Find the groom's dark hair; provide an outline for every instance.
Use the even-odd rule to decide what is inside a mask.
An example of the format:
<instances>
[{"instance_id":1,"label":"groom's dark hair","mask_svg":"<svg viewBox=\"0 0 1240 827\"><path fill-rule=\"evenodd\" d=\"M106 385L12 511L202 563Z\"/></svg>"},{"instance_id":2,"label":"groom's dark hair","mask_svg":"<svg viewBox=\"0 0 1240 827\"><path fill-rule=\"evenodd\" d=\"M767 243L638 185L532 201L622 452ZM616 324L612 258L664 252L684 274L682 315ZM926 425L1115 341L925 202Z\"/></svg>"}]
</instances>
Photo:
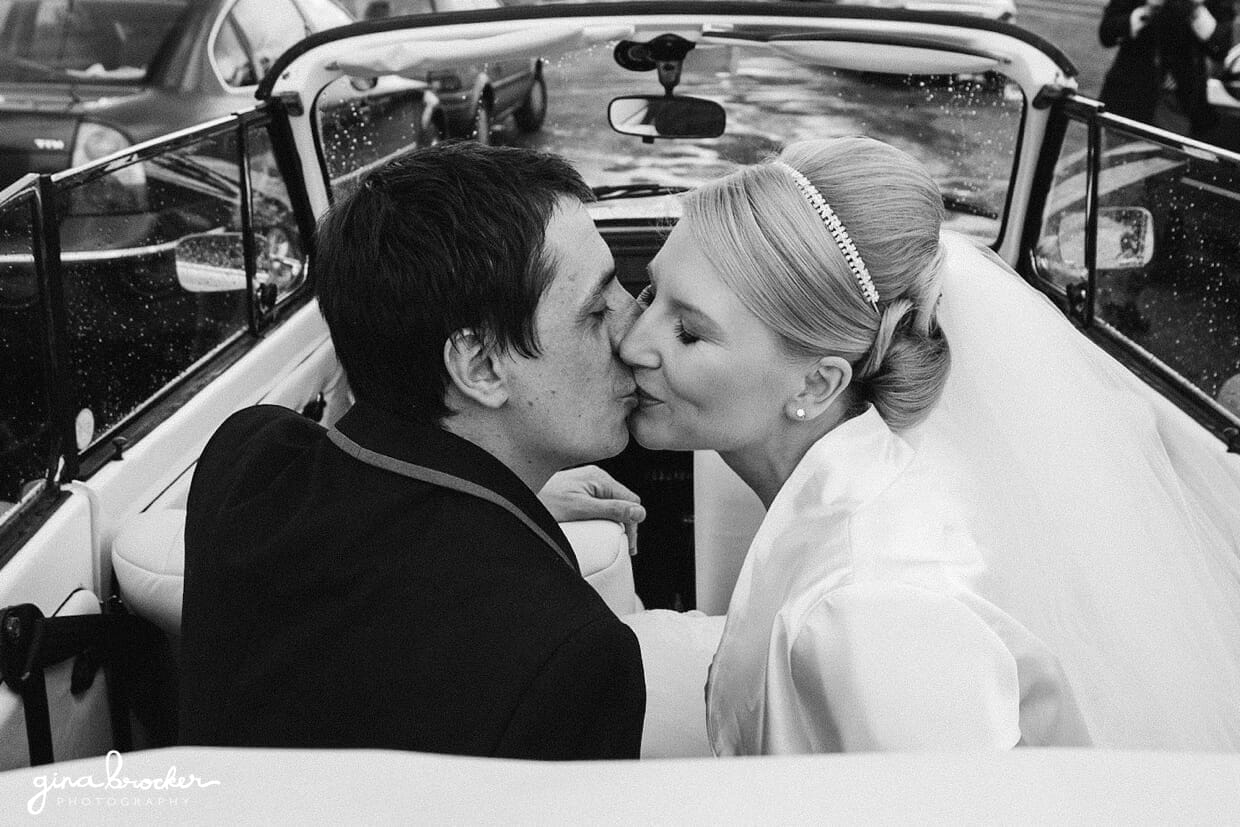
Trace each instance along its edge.
<instances>
[{"instance_id":1,"label":"groom's dark hair","mask_svg":"<svg viewBox=\"0 0 1240 827\"><path fill-rule=\"evenodd\" d=\"M538 301L552 278L554 264L544 252L545 230L562 197L590 201L593 195L578 173L561 157L522 148L483 146L471 141L416 150L367 174L328 210L318 225L310 278L338 354L356 397L400 416L439 422L450 413L443 400L449 378L443 360L444 342L459 329L476 330L488 347L537 357L539 348L533 321Z\"/></svg>"}]
</instances>

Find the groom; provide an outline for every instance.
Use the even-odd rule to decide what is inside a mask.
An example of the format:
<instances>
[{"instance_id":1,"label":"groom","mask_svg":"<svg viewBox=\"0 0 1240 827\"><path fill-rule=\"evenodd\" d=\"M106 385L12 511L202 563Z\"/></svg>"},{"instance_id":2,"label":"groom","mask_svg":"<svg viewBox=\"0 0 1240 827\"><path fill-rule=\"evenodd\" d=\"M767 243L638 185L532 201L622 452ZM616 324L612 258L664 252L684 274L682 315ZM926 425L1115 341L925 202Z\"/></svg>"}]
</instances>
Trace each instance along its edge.
<instances>
[{"instance_id":1,"label":"groom","mask_svg":"<svg viewBox=\"0 0 1240 827\"><path fill-rule=\"evenodd\" d=\"M638 756L646 697L637 639L582 578L571 546L535 494L557 470L616 454L627 444L626 416L635 405L633 378L615 352L637 309L615 276L611 254L582 203L592 194L566 161L527 150L464 143L417 151L372 172L330 209L317 231L313 264L314 291L358 403L329 431L286 409L266 405L240 411L219 427L198 463L188 500L181 707L182 742L191 744L323 747L374 747L506 757L572 759Z\"/></svg>"}]
</instances>

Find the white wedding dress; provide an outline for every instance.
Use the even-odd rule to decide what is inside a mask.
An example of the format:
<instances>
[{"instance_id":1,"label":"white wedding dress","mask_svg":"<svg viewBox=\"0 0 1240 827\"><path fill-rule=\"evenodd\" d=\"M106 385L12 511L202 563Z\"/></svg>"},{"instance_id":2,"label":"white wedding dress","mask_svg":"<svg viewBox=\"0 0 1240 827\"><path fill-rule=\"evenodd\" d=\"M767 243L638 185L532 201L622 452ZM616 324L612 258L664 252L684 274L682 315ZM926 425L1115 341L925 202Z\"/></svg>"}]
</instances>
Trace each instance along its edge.
<instances>
[{"instance_id":1,"label":"white wedding dress","mask_svg":"<svg viewBox=\"0 0 1240 827\"><path fill-rule=\"evenodd\" d=\"M962 238L945 233L947 254L940 319L952 347L953 368L944 397L928 420L899 440L871 413L845 424L812 448L778 496L742 566L709 680L709 734L716 753L1000 747L1022 744L1213 750L1240 750L1240 460L1078 333L1058 310L992 255ZM683 693L683 715L702 715L701 701ZM637 624L643 648L664 645Z\"/></svg>"}]
</instances>

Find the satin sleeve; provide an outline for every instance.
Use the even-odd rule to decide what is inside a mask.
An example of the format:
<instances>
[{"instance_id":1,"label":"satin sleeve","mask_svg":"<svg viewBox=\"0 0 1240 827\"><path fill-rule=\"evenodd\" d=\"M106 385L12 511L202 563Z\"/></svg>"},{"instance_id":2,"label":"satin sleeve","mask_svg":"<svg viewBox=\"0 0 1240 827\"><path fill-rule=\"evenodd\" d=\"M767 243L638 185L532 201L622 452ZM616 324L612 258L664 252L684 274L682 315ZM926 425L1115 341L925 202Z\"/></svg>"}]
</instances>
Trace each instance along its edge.
<instances>
[{"instance_id":1,"label":"satin sleeve","mask_svg":"<svg viewBox=\"0 0 1240 827\"><path fill-rule=\"evenodd\" d=\"M859 583L832 590L801 616L790 633L788 700L801 734L792 737L810 739L803 747L814 752L898 750L1007 749L1019 742L1019 685L1015 658L996 633L976 614L955 598L913 586L889 583ZM779 732L768 732L768 737L779 738Z\"/></svg>"}]
</instances>

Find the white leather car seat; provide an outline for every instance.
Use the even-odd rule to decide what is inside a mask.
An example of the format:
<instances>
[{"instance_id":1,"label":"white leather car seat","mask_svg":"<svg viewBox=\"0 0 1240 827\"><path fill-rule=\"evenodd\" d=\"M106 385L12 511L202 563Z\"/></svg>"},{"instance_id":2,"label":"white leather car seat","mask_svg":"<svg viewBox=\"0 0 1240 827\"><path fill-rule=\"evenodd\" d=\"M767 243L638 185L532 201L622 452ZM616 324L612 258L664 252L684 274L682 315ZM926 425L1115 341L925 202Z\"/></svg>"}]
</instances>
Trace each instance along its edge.
<instances>
[{"instance_id":1,"label":"white leather car seat","mask_svg":"<svg viewBox=\"0 0 1240 827\"><path fill-rule=\"evenodd\" d=\"M185 510L171 508L159 508L135 515L122 527L112 544L112 561L122 598L134 613L148 620L170 635L179 637L184 574L184 538ZM593 520L560 524L576 553L584 577L618 616L642 610L642 605L636 595L627 538L622 526L611 521Z\"/></svg>"}]
</instances>

